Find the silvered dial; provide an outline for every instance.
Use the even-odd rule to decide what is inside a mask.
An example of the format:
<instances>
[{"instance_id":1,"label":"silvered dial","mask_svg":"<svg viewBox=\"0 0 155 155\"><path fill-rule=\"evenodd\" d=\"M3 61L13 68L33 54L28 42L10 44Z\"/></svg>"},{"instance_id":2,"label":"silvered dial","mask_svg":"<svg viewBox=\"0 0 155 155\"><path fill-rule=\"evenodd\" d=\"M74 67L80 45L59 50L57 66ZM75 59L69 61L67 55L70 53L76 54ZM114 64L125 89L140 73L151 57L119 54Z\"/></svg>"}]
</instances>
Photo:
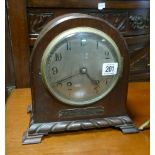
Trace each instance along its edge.
<instances>
[{"instance_id":1,"label":"silvered dial","mask_svg":"<svg viewBox=\"0 0 155 155\"><path fill-rule=\"evenodd\" d=\"M93 103L99 100L107 95L112 89L116 84L120 76L122 68L122 64L121 57L119 50L114 41L106 34L99 30L93 28L87 27L78 27L66 31L60 34L50 42L45 51L42 58L41 67L41 71L43 80L45 85L52 94L59 100L67 104L75 105L80 106Z\"/></svg>"}]
</instances>

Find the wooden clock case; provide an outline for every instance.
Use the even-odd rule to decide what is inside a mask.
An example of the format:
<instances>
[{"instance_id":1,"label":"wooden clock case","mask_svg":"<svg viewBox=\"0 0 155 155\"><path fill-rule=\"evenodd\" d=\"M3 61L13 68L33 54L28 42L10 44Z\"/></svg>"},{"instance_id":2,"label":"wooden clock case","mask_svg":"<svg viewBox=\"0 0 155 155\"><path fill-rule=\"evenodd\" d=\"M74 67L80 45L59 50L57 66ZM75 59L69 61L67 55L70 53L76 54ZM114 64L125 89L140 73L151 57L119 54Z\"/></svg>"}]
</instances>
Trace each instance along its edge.
<instances>
[{"instance_id":1,"label":"wooden clock case","mask_svg":"<svg viewBox=\"0 0 155 155\"><path fill-rule=\"evenodd\" d=\"M23 144L40 143L42 136L54 132L72 131L85 129L100 128L111 127L120 128L123 133L134 133L139 131L134 125L127 113L126 105L128 84L129 65L128 50L125 42L123 38L117 30L112 25L100 18L91 16L84 14L74 13L60 16L49 22L40 33L34 46L30 64L31 78L32 104L32 108L28 109L31 113L31 118L28 130L24 133L22 142ZM90 105L77 107L75 106L65 104L59 101L52 95L50 93L45 86L42 80L40 68L41 62L42 57L45 49L52 39L62 32L69 29L77 27L85 27L90 27L95 28L102 31L106 33L114 40L118 47L120 51L122 57L123 63L123 69L122 74L116 85L109 94L100 100L95 103Z\"/></svg>"}]
</instances>

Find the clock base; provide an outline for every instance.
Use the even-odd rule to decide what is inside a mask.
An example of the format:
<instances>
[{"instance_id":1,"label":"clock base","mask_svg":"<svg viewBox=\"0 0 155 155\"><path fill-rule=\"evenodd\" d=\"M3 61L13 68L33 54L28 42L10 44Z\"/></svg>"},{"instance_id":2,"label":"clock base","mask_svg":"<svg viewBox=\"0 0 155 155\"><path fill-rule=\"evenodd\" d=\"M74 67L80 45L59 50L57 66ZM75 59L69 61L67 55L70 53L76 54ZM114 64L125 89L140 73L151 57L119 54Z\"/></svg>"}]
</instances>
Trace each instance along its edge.
<instances>
[{"instance_id":1,"label":"clock base","mask_svg":"<svg viewBox=\"0 0 155 155\"><path fill-rule=\"evenodd\" d=\"M113 117L99 118L83 120L66 121L45 123L34 123L33 121L32 114L32 108L30 105L28 108L28 112L30 112L31 114L30 124L28 130L25 132L24 133L22 139L22 144L33 144L40 143L42 139L43 136L48 134L51 133L57 133L59 132L70 131L85 130L97 128L104 128L111 127L120 129L124 134L135 133L139 132L139 131L133 123L129 116L126 115L122 116Z\"/></svg>"}]
</instances>

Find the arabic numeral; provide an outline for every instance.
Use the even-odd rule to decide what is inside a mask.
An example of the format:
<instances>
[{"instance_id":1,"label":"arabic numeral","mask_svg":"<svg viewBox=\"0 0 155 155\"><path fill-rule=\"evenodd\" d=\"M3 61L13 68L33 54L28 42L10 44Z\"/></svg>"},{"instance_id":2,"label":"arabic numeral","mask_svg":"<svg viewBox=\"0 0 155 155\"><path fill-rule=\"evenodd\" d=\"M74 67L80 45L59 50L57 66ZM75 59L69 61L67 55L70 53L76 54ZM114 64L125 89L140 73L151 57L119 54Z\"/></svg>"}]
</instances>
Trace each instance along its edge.
<instances>
[{"instance_id":1,"label":"arabic numeral","mask_svg":"<svg viewBox=\"0 0 155 155\"><path fill-rule=\"evenodd\" d=\"M104 72L113 72L114 70L114 66L106 66L106 71Z\"/></svg>"},{"instance_id":2,"label":"arabic numeral","mask_svg":"<svg viewBox=\"0 0 155 155\"><path fill-rule=\"evenodd\" d=\"M97 44L96 48L99 49L99 42L97 40Z\"/></svg>"},{"instance_id":3,"label":"arabic numeral","mask_svg":"<svg viewBox=\"0 0 155 155\"><path fill-rule=\"evenodd\" d=\"M105 51L105 56L109 56L109 51Z\"/></svg>"},{"instance_id":4,"label":"arabic numeral","mask_svg":"<svg viewBox=\"0 0 155 155\"><path fill-rule=\"evenodd\" d=\"M55 61L61 61L62 59L62 54L60 53L56 53L55 56Z\"/></svg>"},{"instance_id":5,"label":"arabic numeral","mask_svg":"<svg viewBox=\"0 0 155 155\"><path fill-rule=\"evenodd\" d=\"M52 71L53 75L55 75L59 72L58 71L57 67L52 67Z\"/></svg>"},{"instance_id":6,"label":"arabic numeral","mask_svg":"<svg viewBox=\"0 0 155 155\"><path fill-rule=\"evenodd\" d=\"M67 51L71 51L71 42L68 41L67 44Z\"/></svg>"}]
</instances>

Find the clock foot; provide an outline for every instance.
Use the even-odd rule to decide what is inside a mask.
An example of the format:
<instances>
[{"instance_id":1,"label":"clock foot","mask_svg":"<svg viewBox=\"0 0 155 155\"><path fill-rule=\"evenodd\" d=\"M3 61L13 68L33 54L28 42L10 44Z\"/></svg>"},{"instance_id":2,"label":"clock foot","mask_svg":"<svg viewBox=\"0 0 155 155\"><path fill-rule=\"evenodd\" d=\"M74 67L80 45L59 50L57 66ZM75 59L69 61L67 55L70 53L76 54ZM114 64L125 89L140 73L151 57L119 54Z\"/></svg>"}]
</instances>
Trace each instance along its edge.
<instances>
[{"instance_id":1,"label":"clock foot","mask_svg":"<svg viewBox=\"0 0 155 155\"><path fill-rule=\"evenodd\" d=\"M41 142L43 135L28 135L28 131L27 131L25 132L24 133L22 139L22 144L36 144Z\"/></svg>"},{"instance_id":2,"label":"clock foot","mask_svg":"<svg viewBox=\"0 0 155 155\"><path fill-rule=\"evenodd\" d=\"M116 128L118 128L125 134L134 133L138 133L139 132L138 128L135 128L137 127L133 124L123 124L121 125L117 125Z\"/></svg>"},{"instance_id":3,"label":"clock foot","mask_svg":"<svg viewBox=\"0 0 155 155\"><path fill-rule=\"evenodd\" d=\"M47 122L41 123L34 123L33 119L32 118L32 113L29 114L31 114L30 121L30 125L28 129L23 135L22 140L22 144L33 144L40 143L42 139L43 136L51 133L55 133L67 131L72 131L89 129L98 128L102 128L113 127L121 129L121 131L125 134L131 133L135 133L139 132L139 131L133 123L129 116L124 116L114 117L100 118L84 120L65 121L57 122L53 122L45 123Z\"/></svg>"}]
</instances>

